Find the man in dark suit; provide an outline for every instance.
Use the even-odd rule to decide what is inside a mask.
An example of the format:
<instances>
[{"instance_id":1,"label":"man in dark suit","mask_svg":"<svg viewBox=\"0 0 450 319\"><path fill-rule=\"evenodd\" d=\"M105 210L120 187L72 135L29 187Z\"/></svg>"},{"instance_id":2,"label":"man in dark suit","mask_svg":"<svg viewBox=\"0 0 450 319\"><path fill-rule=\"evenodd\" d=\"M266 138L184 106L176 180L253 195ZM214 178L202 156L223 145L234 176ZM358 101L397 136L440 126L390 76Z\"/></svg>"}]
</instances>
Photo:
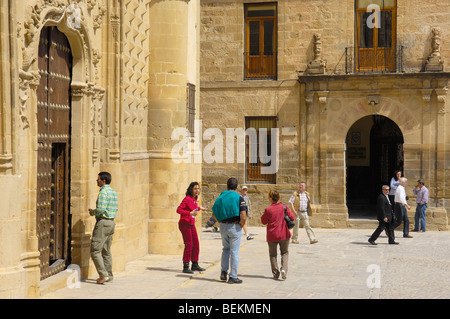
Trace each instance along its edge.
<instances>
[{"instance_id":1,"label":"man in dark suit","mask_svg":"<svg viewBox=\"0 0 450 319\"><path fill-rule=\"evenodd\" d=\"M389 244L399 244L395 242L394 233L394 229L392 224L392 220L393 216L392 206L388 197L389 191L389 186L383 184L382 189L382 194L380 194L377 200L377 217L379 224L377 228L368 240L371 245L376 245L375 241L379 236L382 232L382 231L386 229L388 234Z\"/></svg>"}]
</instances>

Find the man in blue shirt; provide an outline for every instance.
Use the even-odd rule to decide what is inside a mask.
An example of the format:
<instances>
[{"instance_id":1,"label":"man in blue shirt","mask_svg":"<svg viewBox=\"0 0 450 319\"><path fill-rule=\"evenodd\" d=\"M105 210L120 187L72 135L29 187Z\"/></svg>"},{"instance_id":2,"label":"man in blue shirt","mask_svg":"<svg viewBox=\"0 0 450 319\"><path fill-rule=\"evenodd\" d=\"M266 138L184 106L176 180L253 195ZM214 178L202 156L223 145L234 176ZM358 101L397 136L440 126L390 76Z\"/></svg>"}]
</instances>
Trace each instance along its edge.
<instances>
[{"instance_id":1,"label":"man in blue shirt","mask_svg":"<svg viewBox=\"0 0 450 319\"><path fill-rule=\"evenodd\" d=\"M426 219L425 215L428 201L429 193L428 189L425 187L423 179L419 179L417 184L413 191L414 195L416 195L416 203L417 203L415 215L415 226L413 231L422 232L426 232Z\"/></svg>"},{"instance_id":2,"label":"man in blue shirt","mask_svg":"<svg viewBox=\"0 0 450 319\"><path fill-rule=\"evenodd\" d=\"M222 192L215 202L212 208L214 218L220 222L220 229L223 247L221 261L221 272L220 279L226 282L228 270L230 268L228 283L242 283L242 280L237 277L237 271L239 262L239 258L238 254L240 249L241 235L242 228L246 221L246 203L243 197L237 193L238 182L236 178L230 178L227 182L227 191Z\"/></svg>"}]
</instances>

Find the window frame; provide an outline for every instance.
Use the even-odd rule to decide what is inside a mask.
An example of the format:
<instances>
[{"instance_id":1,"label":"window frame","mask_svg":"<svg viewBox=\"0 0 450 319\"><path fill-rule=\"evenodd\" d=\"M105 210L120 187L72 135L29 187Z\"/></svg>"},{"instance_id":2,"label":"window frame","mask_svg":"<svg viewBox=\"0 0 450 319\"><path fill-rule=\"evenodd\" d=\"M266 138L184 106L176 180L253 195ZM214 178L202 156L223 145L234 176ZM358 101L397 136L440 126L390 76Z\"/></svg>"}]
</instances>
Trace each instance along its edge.
<instances>
[{"instance_id":1,"label":"window frame","mask_svg":"<svg viewBox=\"0 0 450 319\"><path fill-rule=\"evenodd\" d=\"M195 103L196 97L195 98L196 92L196 88L195 84L189 83L187 83L186 88L186 102L187 128L189 132L191 137L194 137L195 131L195 123L196 107Z\"/></svg>"},{"instance_id":2,"label":"window frame","mask_svg":"<svg viewBox=\"0 0 450 319\"><path fill-rule=\"evenodd\" d=\"M270 2L266 3L258 3L244 4L244 80L260 80L262 79L277 80L277 41L278 19L278 7L277 2ZM250 26L251 22L259 22L259 31L258 36L259 48L259 55L250 54L250 47L251 43L250 38ZM265 43L264 38L265 34L264 29L265 31L264 22L273 21L273 30L272 28L273 37L271 45L273 49L272 54L266 54L264 50L265 48ZM275 14L272 16L248 17L249 8L262 7L264 6L274 6Z\"/></svg>"},{"instance_id":3,"label":"window frame","mask_svg":"<svg viewBox=\"0 0 450 319\"><path fill-rule=\"evenodd\" d=\"M361 47L361 33L362 27L361 15L365 13L371 14L367 12L367 8L359 8L359 2L365 0L355 0L355 68L356 72L367 72L390 71L396 71L396 65L397 28L397 0L393 0L395 4L392 6L380 7L380 16L385 12L391 12L392 17L391 28L390 46L379 46L379 37L380 33L379 28L374 27L372 32L372 47Z\"/></svg>"},{"instance_id":4,"label":"window frame","mask_svg":"<svg viewBox=\"0 0 450 319\"><path fill-rule=\"evenodd\" d=\"M246 131L245 144L245 179L247 183L276 184L277 173L269 174L261 174L261 168L265 166L269 166L273 163L271 162L265 164L260 161L259 152L259 142L260 140L259 129L264 128L268 129L266 142L268 143L270 150L270 155L273 161L273 153L276 149L276 146L271 144L271 128L277 128L277 124L278 120L277 116L249 116L245 118L245 127ZM256 151L257 163L250 163L250 153L251 133L247 130L250 128L255 128L256 132L256 139L255 143L257 148ZM258 125L249 126L252 121ZM271 123L271 126L267 125L264 125L264 122ZM255 126L257 126L257 130Z\"/></svg>"}]
</instances>

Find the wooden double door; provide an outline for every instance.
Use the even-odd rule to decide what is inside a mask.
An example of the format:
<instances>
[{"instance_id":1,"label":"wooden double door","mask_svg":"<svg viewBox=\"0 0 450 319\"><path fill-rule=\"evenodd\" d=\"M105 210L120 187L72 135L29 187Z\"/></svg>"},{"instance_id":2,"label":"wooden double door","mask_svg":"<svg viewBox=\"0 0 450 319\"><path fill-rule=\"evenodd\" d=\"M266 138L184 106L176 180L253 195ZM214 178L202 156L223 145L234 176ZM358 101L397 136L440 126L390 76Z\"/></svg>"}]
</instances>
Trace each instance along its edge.
<instances>
[{"instance_id":1,"label":"wooden double door","mask_svg":"<svg viewBox=\"0 0 450 319\"><path fill-rule=\"evenodd\" d=\"M40 257L41 279L44 279L65 269L70 260L70 216L69 212L70 170L71 103L71 94L70 90L72 63L72 56L69 43L65 35L54 26L42 28L40 38L38 60L40 83L37 89L37 121L38 137L37 160L37 187L36 228Z\"/></svg>"}]
</instances>

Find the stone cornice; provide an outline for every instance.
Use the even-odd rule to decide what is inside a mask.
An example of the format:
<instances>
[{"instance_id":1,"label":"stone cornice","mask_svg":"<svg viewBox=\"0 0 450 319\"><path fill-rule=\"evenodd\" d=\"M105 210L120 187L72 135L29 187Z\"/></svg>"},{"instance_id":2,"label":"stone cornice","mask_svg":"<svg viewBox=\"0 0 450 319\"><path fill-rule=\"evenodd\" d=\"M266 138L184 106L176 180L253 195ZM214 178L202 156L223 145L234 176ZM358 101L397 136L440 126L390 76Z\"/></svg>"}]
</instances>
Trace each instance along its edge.
<instances>
[{"instance_id":1,"label":"stone cornice","mask_svg":"<svg viewBox=\"0 0 450 319\"><path fill-rule=\"evenodd\" d=\"M376 80L385 78L388 79L393 79L398 78L399 80L406 79L413 79L436 78L446 78L450 80L450 72L418 72L416 73L361 73L343 74L335 75L337 74L323 75L299 75L297 80L301 83L322 81L339 80Z\"/></svg>"}]
</instances>

